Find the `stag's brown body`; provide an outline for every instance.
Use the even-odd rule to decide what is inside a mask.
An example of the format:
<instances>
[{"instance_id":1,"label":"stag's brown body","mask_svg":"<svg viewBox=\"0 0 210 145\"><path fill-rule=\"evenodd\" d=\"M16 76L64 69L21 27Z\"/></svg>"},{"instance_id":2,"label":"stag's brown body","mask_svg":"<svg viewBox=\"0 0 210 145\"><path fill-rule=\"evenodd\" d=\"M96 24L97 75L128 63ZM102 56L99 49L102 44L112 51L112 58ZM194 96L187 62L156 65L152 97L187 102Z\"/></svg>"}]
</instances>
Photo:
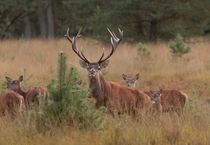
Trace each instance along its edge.
<instances>
[{"instance_id":1,"label":"stag's brown body","mask_svg":"<svg viewBox=\"0 0 210 145\"><path fill-rule=\"evenodd\" d=\"M0 110L1 116L6 114L8 113L10 115L15 116L16 114L20 113L23 107L24 101L24 100L23 96L19 95L18 93L12 92L9 92L5 93L1 93L0 96Z\"/></svg>"},{"instance_id":2,"label":"stag's brown body","mask_svg":"<svg viewBox=\"0 0 210 145\"><path fill-rule=\"evenodd\" d=\"M96 99L96 107L104 106L108 108L110 112L115 113L122 113L126 112L130 114L133 113L137 113L135 112L141 113L141 115L150 110L151 105L151 101L149 96L145 94L145 93L138 90L119 85L117 83L105 80L103 76L99 74L99 76L94 78L89 78L90 80L90 86L92 93L92 97Z\"/></svg>"},{"instance_id":3,"label":"stag's brown body","mask_svg":"<svg viewBox=\"0 0 210 145\"><path fill-rule=\"evenodd\" d=\"M161 101L162 111L164 112L173 111L182 112L185 105L188 97L187 96L186 94L181 91L177 90L162 90L161 93ZM147 94L150 96L151 96L151 92L144 92Z\"/></svg>"}]
</instances>

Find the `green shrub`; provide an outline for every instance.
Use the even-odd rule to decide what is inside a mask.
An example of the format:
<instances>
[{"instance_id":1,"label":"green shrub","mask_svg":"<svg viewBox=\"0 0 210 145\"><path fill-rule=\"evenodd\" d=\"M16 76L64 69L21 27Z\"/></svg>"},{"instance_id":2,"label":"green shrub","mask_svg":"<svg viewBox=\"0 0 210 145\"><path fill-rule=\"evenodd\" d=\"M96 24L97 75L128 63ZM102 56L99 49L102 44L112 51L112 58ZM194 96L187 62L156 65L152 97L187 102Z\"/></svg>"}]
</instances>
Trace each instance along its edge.
<instances>
[{"instance_id":1,"label":"green shrub","mask_svg":"<svg viewBox=\"0 0 210 145\"><path fill-rule=\"evenodd\" d=\"M170 42L169 45L172 53L176 56L180 56L180 57L185 54L189 52L190 52L191 49L190 46L187 45L184 41L183 37L179 34L177 34L175 40Z\"/></svg>"},{"instance_id":2,"label":"green shrub","mask_svg":"<svg viewBox=\"0 0 210 145\"><path fill-rule=\"evenodd\" d=\"M69 70L66 64L66 57L64 53L60 53L59 58L59 63L58 76L57 80L52 80L48 87L51 97L51 101L48 105L44 106L43 111L38 117L38 129L42 130L47 128L58 127L62 125L81 128L88 128L99 127L103 120L104 108L97 110L93 108L93 100L87 98L88 94L88 87L83 85L79 87L77 83L80 77L78 72L74 67Z\"/></svg>"},{"instance_id":3,"label":"green shrub","mask_svg":"<svg viewBox=\"0 0 210 145\"><path fill-rule=\"evenodd\" d=\"M150 52L147 47L144 47L146 46L142 43L140 41L137 45L138 54L144 56L149 56L150 54Z\"/></svg>"}]
</instances>

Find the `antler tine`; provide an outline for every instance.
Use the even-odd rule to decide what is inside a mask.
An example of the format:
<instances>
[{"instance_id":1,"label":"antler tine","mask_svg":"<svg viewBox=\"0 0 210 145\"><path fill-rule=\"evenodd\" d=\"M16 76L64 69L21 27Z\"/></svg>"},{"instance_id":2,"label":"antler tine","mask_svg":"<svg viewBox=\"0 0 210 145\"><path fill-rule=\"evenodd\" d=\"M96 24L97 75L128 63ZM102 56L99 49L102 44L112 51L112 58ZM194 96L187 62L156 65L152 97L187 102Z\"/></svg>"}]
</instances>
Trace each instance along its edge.
<instances>
[{"instance_id":1,"label":"antler tine","mask_svg":"<svg viewBox=\"0 0 210 145\"><path fill-rule=\"evenodd\" d=\"M83 53L78 50L81 50L77 48L76 44L76 40L79 36L80 38L80 33L82 29L81 27L80 29L75 37L71 38L69 35L69 29L68 27L66 34L64 36L69 40L72 45L72 48L75 53L79 56L79 58L83 60L87 63L89 63L89 61L85 58Z\"/></svg>"},{"instance_id":2,"label":"antler tine","mask_svg":"<svg viewBox=\"0 0 210 145\"><path fill-rule=\"evenodd\" d=\"M107 29L111 36L110 40L111 38L111 41L112 49L109 55L103 59L103 57L100 58L99 63L103 62L110 58L112 56L116 49L118 45L121 41L123 36L123 31L118 28L118 30L120 34L120 38L118 38L114 32L112 32L108 27ZM104 54L103 55L104 57Z\"/></svg>"},{"instance_id":3,"label":"antler tine","mask_svg":"<svg viewBox=\"0 0 210 145\"><path fill-rule=\"evenodd\" d=\"M81 27L78 32L76 36L77 38L81 37L80 32L81 34L82 28L83 27Z\"/></svg>"},{"instance_id":4,"label":"antler tine","mask_svg":"<svg viewBox=\"0 0 210 145\"><path fill-rule=\"evenodd\" d=\"M89 62L85 56L84 55L82 51L82 49L80 52L76 45L76 38L78 37L73 37L72 42L72 48L75 53L83 60L87 63L89 63Z\"/></svg>"},{"instance_id":5,"label":"antler tine","mask_svg":"<svg viewBox=\"0 0 210 145\"><path fill-rule=\"evenodd\" d=\"M114 39L118 39L115 33L113 31L112 33L114 37Z\"/></svg>"},{"instance_id":6,"label":"antler tine","mask_svg":"<svg viewBox=\"0 0 210 145\"><path fill-rule=\"evenodd\" d=\"M104 56L104 46L103 48L103 52L101 57L100 58L98 62L100 62Z\"/></svg>"},{"instance_id":7,"label":"antler tine","mask_svg":"<svg viewBox=\"0 0 210 145\"><path fill-rule=\"evenodd\" d=\"M67 28L66 34L63 36L66 37L72 44L72 40L70 36L69 35L69 28Z\"/></svg>"},{"instance_id":8,"label":"antler tine","mask_svg":"<svg viewBox=\"0 0 210 145\"><path fill-rule=\"evenodd\" d=\"M112 32L108 27L107 29L111 36L112 37L114 38L115 37Z\"/></svg>"},{"instance_id":9,"label":"antler tine","mask_svg":"<svg viewBox=\"0 0 210 145\"><path fill-rule=\"evenodd\" d=\"M86 60L83 61L85 61L89 63L89 62L83 53L83 51L81 49L81 53L82 57Z\"/></svg>"},{"instance_id":10,"label":"antler tine","mask_svg":"<svg viewBox=\"0 0 210 145\"><path fill-rule=\"evenodd\" d=\"M123 32L119 27L118 30L120 34L120 40L122 40L123 36Z\"/></svg>"}]
</instances>

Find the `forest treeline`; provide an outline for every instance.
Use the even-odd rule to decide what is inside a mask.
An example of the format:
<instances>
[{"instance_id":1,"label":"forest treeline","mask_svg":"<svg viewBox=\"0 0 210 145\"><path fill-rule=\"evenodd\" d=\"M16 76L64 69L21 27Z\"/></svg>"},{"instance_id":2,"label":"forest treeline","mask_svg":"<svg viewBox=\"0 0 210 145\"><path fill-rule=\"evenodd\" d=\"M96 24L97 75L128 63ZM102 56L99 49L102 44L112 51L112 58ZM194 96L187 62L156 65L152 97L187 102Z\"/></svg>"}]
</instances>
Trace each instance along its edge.
<instances>
[{"instance_id":1,"label":"forest treeline","mask_svg":"<svg viewBox=\"0 0 210 145\"><path fill-rule=\"evenodd\" d=\"M91 37L103 38L107 37L106 26L115 29L119 27L125 31L125 36L127 40L143 39L145 40L154 41L158 39L169 39L178 33L186 37L193 36L199 36L208 35L210 32L210 0L204 0L200 1L196 0L0 0L0 39L13 38L58 38L63 36L68 26L73 33L76 33L80 27L83 27L83 34L87 35Z\"/></svg>"}]
</instances>

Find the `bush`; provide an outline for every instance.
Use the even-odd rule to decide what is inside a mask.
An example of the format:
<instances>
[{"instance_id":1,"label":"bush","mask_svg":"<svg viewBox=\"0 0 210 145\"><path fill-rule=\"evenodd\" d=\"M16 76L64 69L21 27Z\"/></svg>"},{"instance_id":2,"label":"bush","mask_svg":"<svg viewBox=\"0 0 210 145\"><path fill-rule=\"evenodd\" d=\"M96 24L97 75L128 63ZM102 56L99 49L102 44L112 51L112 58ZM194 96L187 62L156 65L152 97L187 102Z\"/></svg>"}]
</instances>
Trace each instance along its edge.
<instances>
[{"instance_id":1,"label":"bush","mask_svg":"<svg viewBox=\"0 0 210 145\"><path fill-rule=\"evenodd\" d=\"M171 51L175 56L179 56L180 57L185 54L189 52L190 52L191 49L190 46L189 46L184 42L183 37L179 34L177 34L175 40L170 42L169 44Z\"/></svg>"},{"instance_id":2,"label":"bush","mask_svg":"<svg viewBox=\"0 0 210 145\"><path fill-rule=\"evenodd\" d=\"M38 118L38 128L43 130L43 129L54 127L58 127L62 125L81 128L88 128L99 127L103 120L104 109L97 110L93 109L93 100L87 98L88 94L88 87L83 85L79 87L77 83L80 77L78 72L74 67L69 70L66 64L66 57L64 53L60 53L59 58L59 62L58 79L51 82L48 87L52 99L51 103L46 106L44 106L43 111Z\"/></svg>"},{"instance_id":3,"label":"bush","mask_svg":"<svg viewBox=\"0 0 210 145\"><path fill-rule=\"evenodd\" d=\"M144 47L146 46L142 43L140 41L137 45L138 54L142 55L143 56L149 56L150 54L150 52L147 47Z\"/></svg>"}]
</instances>

